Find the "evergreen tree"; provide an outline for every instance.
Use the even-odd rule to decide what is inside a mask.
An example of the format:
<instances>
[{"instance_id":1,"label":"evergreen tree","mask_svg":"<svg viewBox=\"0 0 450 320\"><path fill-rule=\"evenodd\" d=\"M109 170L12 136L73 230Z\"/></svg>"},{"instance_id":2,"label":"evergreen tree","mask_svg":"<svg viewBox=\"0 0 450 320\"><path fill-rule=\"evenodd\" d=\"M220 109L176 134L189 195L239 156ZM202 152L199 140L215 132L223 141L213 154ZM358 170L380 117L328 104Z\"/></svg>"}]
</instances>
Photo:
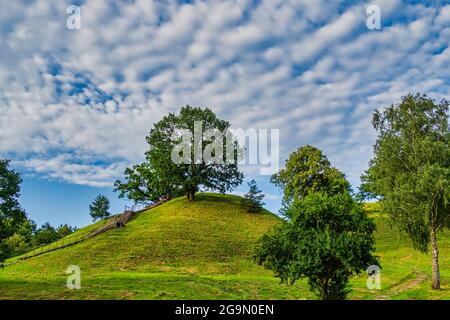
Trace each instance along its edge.
<instances>
[{"instance_id":1,"label":"evergreen tree","mask_svg":"<svg viewBox=\"0 0 450 320\"><path fill-rule=\"evenodd\" d=\"M247 209L248 213L256 213L261 211L264 204L265 204L262 200L265 196L262 192L258 187L255 180L253 178L249 183L248 181L249 190L245 195L243 199L244 204Z\"/></svg>"},{"instance_id":2,"label":"evergreen tree","mask_svg":"<svg viewBox=\"0 0 450 320\"><path fill-rule=\"evenodd\" d=\"M91 205L90 206L90 214L94 221L98 219L103 219L109 217L110 215L109 211L110 205L109 199L106 196L102 195L98 195Z\"/></svg>"}]
</instances>

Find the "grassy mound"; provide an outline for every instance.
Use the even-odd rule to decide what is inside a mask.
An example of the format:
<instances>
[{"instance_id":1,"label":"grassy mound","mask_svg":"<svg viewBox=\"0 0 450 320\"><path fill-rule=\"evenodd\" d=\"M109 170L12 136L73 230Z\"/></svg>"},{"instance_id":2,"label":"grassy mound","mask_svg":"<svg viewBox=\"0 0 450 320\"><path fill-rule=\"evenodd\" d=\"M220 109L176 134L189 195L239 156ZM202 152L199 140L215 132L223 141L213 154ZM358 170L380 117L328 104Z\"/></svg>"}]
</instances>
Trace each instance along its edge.
<instances>
[{"instance_id":1,"label":"grassy mound","mask_svg":"<svg viewBox=\"0 0 450 320\"><path fill-rule=\"evenodd\" d=\"M123 228L110 230L103 234L76 245L29 259L7 267L0 271L0 298L5 299L220 299L309 299L315 297L308 290L304 279L291 287L280 285L270 272L255 264L251 259L256 240L281 219L267 211L257 214L247 213L240 203L240 197L229 195L199 194L195 202L189 203L182 197L137 215ZM351 283L354 290L350 298L363 299L425 298L436 299L450 298L449 282L450 270L446 269L449 264L450 232L440 235L442 279L443 290L434 293L430 288L430 256L413 251L407 239L397 237L389 227L382 212L373 213L378 228L376 236L377 246L377 255L381 257L382 268L382 289L370 292L366 287L366 276L355 277ZM81 270L81 290L71 290L66 287L67 276L65 272L69 265L78 265ZM100 222L77 232L91 231L105 222Z\"/></svg>"}]
</instances>

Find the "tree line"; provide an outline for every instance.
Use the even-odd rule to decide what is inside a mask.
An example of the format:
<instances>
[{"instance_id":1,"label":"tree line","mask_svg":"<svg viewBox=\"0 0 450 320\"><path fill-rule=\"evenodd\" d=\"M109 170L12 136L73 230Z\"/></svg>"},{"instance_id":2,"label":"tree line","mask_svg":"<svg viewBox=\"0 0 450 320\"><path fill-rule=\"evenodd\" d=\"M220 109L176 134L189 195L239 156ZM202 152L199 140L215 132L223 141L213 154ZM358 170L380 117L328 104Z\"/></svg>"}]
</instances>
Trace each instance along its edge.
<instances>
[{"instance_id":1,"label":"tree line","mask_svg":"<svg viewBox=\"0 0 450 320\"><path fill-rule=\"evenodd\" d=\"M20 205L19 201L22 179L19 173L10 168L10 160L0 160L0 263L10 257L20 255L32 250L43 245L51 243L68 235L77 229L66 224L55 227L51 226L48 222L43 224L39 229L36 223L28 217L26 212Z\"/></svg>"},{"instance_id":2,"label":"tree line","mask_svg":"<svg viewBox=\"0 0 450 320\"><path fill-rule=\"evenodd\" d=\"M38 228L36 223L30 219L24 209L20 206L19 202L22 179L20 174L10 167L10 160L0 160L0 263L8 258L20 255L42 246L49 244L65 237L75 232L77 228L64 223L54 228L49 222L44 223ZM98 195L89 207L91 216L94 221L110 217L109 209L110 205L108 198L103 195Z\"/></svg>"}]
</instances>

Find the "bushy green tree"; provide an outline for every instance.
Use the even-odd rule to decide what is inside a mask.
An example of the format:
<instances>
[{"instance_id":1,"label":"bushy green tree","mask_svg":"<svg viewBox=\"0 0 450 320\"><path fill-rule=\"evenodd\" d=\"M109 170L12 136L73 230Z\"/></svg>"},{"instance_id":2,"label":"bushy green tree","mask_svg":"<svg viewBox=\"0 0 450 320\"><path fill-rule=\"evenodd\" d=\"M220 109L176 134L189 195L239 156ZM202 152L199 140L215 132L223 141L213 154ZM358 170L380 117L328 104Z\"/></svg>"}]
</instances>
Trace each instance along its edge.
<instances>
[{"instance_id":1,"label":"bushy green tree","mask_svg":"<svg viewBox=\"0 0 450 320\"><path fill-rule=\"evenodd\" d=\"M67 224L61 225L55 229L49 222L45 222L40 228L35 231L31 240L32 247L38 247L44 245L49 244L65 237L72 233L77 229L74 227L72 227Z\"/></svg>"},{"instance_id":2,"label":"bushy green tree","mask_svg":"<svg viewBox=\"0 0 450 320\"><path fill-rule=\"evenodd\" d=\"M183 141L181 137L177 138L177 133L183 130L195 138L196 134L196 123L201 122L201 130L204 134L208 130L217 130L224 133L228 131L230 124L226 121L219 119L212 110L186 106L181 109L179 114L170 113L155 125L146 139L150 149L145 153L146 161L125 170L125 183L119 180L115 182L116 191L120 191L120 197L127 197L137 202L144 203L150 201L154 201L167 196L172 197L186 195L189 201L193 201L196 192L201 189L216 190L223 193L231 190L242 182L243 175L238 168L238 161L240 150L236 143L233 143L232 162L227 162L226 139L218 140L200 137L204 140ZM216 142L223 147L223 154L212 152L215 157L222 159L223 163L208 162L195 156L195 150L200 150L201 154L212 141ZM176 163L172 160L172 153L176 146L184 145L191 151L185 155L188 162Z\"/></svg>"},{"instance_id":3,"label":"bushy green tree","mask_svg":"<svg viewBox=\"0 0 450 320\"><path fill-rule=\"evenodd\" d=\"M0 263L11 255L10 240L9 244L4 241L16 234L26 237L32 233L32 222L28 220L26 213L21 207L19 203L20 191L20 186L22 182L21 175L9 167L10 160L0 160Z\"/></svg>"},{"instance_id":4,"label":"bushy green tree","mask_svg":"<svg viewBox=\"0 0 450 320\"><path fill-rule=\"evenodd\" d=\"M294 200L287 210L287 215L292 218L277 226L270 232L262 237L257 247L256 258L258 263L271 270L286 284L291 285L301 278L307 278L311 290L324 300L335 299L345 299L349 291L348 284L349 277L367 269L369 265L377 264L377 260L371 253L374 249L374 242L373 233L376 225L370 220L360 204L347 193L330 196L324 193L310 193L303 198Z\"/></svg>"},{"instance_id":5,"label":"bushy green tree","mask_svg":"<svg viewBox=\"0 0 450 320\"><path fill-rule=\"evenodd\" d=\"M248 181L249 191L244 195L243 202L243 203L249 213L256 213L261 211L263 206L265 203L262 201L265 196L262 192L258 187L255 180L253 178L249 183Z\"/></svg>"},{"instance_id":6,"label":"bushy green tree","mask_svg":"<svg viewBox=\"0 0 450 320\"><path fill-rule=\"evenodd\" d=\"M29 251L33 248L32 246L32 242L25 236L18 233L15 233L10 237L4 240L4 245L6 249L7 247L8 257L12 257L20 255L25 253Z\"/></svg>"},{"instance_id":7,"label":"bushy green tree","mask_svg":"<svg viewBox=\"0 0 450 320\"><path fill-rule=\"evenodd\" d=\"M273 181L284 189L284 206L283 210L286 220L262 237L258 244L255 256L258 263L273 271L282 282L291 285L301 278L307 278L310 288L323 299L344 299L349 291L347 285L349 277L366 269L369 265L376 264L377 260L373 255L375 225L363 209L360 203L351 196L349 184L342 173L331 165L324 154L317 148L310 146L300 148L288 157L285 168L272 177Z\"/></svg>"},{"instance_id":8,"label":"bushy green tree","mask_svg":"<svg viewBox=\"0 0 450 320\"><path fill-rule=\"evenodd\" d=\"M54 242L61 238L55 228L51 226L49 222L46 222L36 231L34 235L32 240L33 244L34 247L38 247L44 245Z\"/></svg>"},{"instance_id":9,"label":"bushy green tree","mask_svg":"<svg viewBox=\"0 0 450 320\"><path fill-rule=\"evenodd\" d=\"M307 145L301 147L291 154L286 161L285 168L281 170L276 174L271 177L271 182L283 190L283 204L284 208L288 207L293 200L306 197L309 193L322 192L331 195L346 193L350 190L350 185L346 180L344 174L334 167L332 167L329 161L322 151L314 146Z\"/></svg>"},{"instance_id":10,"label":"bushy green tree","mask_svg":"<svg viewBox=\"0 0 450 320\"><path fill-rule=\"evenodd\" d=\"M110 209L110 204L109 200L106 196L102 195L98 195L90 206L90 214L94 222L95 221L99 219L104 219L110 216L109 207Z\"/></svg>"},{"instance_id":11,"label":"bushy green tree","mask_svg":"<svg viewBox=\"0 0 450 320\"><path fill-rule=\"evenodd\" d=\"M63 238L71 234L77 230L77 228L75 227L73 227L67 224L63 224L65 225L60 225L60 226L56 228L56 232L57 232L60 238Z\"/></svg>"},{"instance_id":12,"label":"bushy green tree","mask_svg":"<svg viewBox=\"0 0 450 320\"><path fill-rule=\"evenodd\" d=\"M363 183L361 188L366 194L380 198L383 210L388 213L393 223L408 234L415 248L423 252L427 252L430 242L432 250L432 286L435 290L440 288L439 255L437 239L437 233L450 224L450 136L448 118L449 102L445 100L437 104L425 95L416 94L404 96L399 104L393 105L383 111L375 111L372 122L378 134L376 143L374 147L374 157L369 164L369 168L362 177Z\"/></svg>"}]
</instances>

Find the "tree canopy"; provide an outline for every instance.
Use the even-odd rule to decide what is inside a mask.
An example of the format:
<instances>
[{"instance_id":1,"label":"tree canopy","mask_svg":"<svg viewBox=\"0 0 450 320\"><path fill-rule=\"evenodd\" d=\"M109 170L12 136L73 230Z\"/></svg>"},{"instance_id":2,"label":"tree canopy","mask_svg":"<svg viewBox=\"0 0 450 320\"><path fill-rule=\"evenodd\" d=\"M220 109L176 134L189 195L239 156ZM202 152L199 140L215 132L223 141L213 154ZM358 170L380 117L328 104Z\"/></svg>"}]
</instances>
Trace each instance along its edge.
<instances>
[{"instance_id":1,"label":"tree canopy","mask_svg":"<svg viewBox=\"0 0 450 320\"><path fill-rule=\"evenodd\" d=\"M324 300L333 299L345 299L349 291L347 286L349 277L364 270L370 265L377 264L377 259L371 253L374 249L374 237L375 225L363 209L360 203L356 202L348 192L332 195L322 192L311 192L303 198L293 200L286 210L286 215L291 218L277 226L270 232L262 237L258 244L255 257L258 263L273 271L276 277L280 278L282 283L291 285L301 278L307 278L311 290Z\"/></svg>"},{"instance_id":2,"label":"tree canopy","mask_svg":"<svg viewBox=\"0 0 450 320\"><path fill-rule=\"evenodd\" d=\"M52 226L51 226L49 222L45 222L36 232L33 238L33 245L38 247L44 245L54 242L61 238L56 229Z\"/></svg>"},{"instance_id":3,"label":"tree canopy","mask_svg":"<svg viewBox=\"0 0 450 320\"><path fill-rule=\"evenodd\" d=\"M418 94L414 95L410 94L402 98L400 103L374 113L372 123L378 134L374 149L374 158L370 161L368 170L362 176L363 183L361 189L370 196L380 198L383 209L388 213L393 223L408 234L415 248L423 252L427 251L431 241L432 252L433 288L440 288L440 280L436 234L450 224L450 136L448 118L449 102L444 100L437 104L425 95Z\"/></svg>"},{"instance_id":4,"label":"tree canopy","mask_svg":"<svg viewBox=\"0 0 450 320\"><path fill-rule=\"evenodd\" d=\"M166 196L172 197L186 195L190 201L194 200L195 193L201 189L216 190L223 193L231 190L242 182L243 175L238 168L238 161L240 150L236 142L232 143L232 150L220 133L228 134L230 123L218 118L210 108L205 109L186 106L181 109L179 114L170 113L157 123L146 138L149 148L145 155L146 161L125 170L125 182L115 181L116 190L120 192L120 197L126 196L136 202L143 202L154 201ZM215 161L206 161L203 157L199 158L199 152L202 157L207 152ZM174 154L184 160L179 163L173 161ZM212 131L217 132L219 135L207 135ZM184 131L184 135L179 134ZM230 153L232 158L230 162ZM226 154L223 150L227 150Z\"/></svg>"},{"instance_id":5,"label":"tree canopy","mask_svg":"<svg viewBox=\"0 0 450 320\"><path fill-rule=\"evenodd\" d=\"M337 169L331 166L330 162L320 149L309 145L301 147L292 153L290 155L286 161L285 168L281 170L276 174L271 177L271 182L283 189L283 204L286 208L294 199L300 199L305 197L309 194L315 192L323 192L332 195L349 192L350 184L346 180L344 174Z\"/></svg>"},{"instance_id":6,"label":"tree canopy","mask_svg":"<svg viewBox=\"0 0 450 320\"><path fill-rule=\"evenodd\" d=\"M20 205L19 201L20 193L20 186L22 182L20 174L9 168L10 160L0 160L0 262L11 255L10 248L5 240L11 237L16 233L25 236L30 235L32 231L32 223L29 221L25 212Z\"/></svg>"},{"instance_id":7,"label":"tree canopy","mask_svg":"<svg viewBox=\"0 0 450 320\"><path fill-rule=\"evenodd\" d=\"M109 200L106 196L102 195L98 195L90 206L90 214L94 221L98 219L102 219L106 218L110 216L109 207L110 209L110 204Z\"/></svg>"},{"instance_id":8,"label":"tree canopy","mask_svg":"<svg viewBox=\"0 0 450 320\"><path fill-rule=\"evenodd\" d=\"M252 180L248 182L249 190L244 196L243 201L243 202L249 213L256 213L261 211L264 204L263 199L265 196L262 192L258 187L255 180L253 178Z\"/></svg>"}]
</instances>

